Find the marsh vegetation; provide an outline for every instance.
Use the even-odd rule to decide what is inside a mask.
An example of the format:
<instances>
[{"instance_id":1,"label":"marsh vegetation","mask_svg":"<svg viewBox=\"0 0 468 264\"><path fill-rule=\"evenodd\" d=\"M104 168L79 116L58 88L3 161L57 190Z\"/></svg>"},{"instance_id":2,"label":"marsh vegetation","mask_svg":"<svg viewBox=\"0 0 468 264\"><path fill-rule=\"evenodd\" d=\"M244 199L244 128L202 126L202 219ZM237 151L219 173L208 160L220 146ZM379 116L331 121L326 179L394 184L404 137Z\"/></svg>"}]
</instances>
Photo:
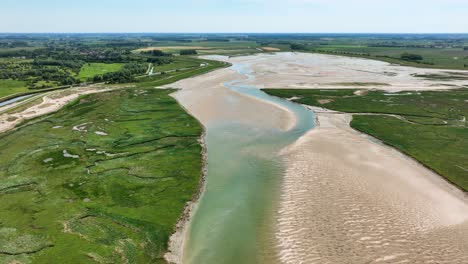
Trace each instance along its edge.
<instances>
[{"instance_id":1,"label":"marsh vegetation","mask_svg":"<svg viewBox=\"0 0 468 264\"><path fill-rule=\"evenodd\" d=\"M10 263L15 261L40 263L61 262L86 263L90 261L110 263L164 263L162 258L167 246L167 241L187 201L191 200L198 188L202 167L200 139L202 130L198 122L184 111L170 95L174 90L128 88L120 90L82 97L70 104L55 114L35 119L22 124L15 130L1 136L0 171L0 263Z\"/></svg>"},{"instance_id":2,"label":"marsh vegetation","mask_svg":"<svg viewBox=\"0 0 468 264\"><path fill-rule=\"evenodd\" d=\"M362 92L350 89L340 90L283 89L265 89L267 93L284 98L296 98L292 100L302 104L320 107L353 114L352 127L358 130L373 136L407 154L438 173L462 189L468 192L468 157L466 149L468 148L468 126L466 120L468 113L468 89L463 89L440 91L406 92L388 93L384 91L368 91Z\"/></svg>"}]
</instances>

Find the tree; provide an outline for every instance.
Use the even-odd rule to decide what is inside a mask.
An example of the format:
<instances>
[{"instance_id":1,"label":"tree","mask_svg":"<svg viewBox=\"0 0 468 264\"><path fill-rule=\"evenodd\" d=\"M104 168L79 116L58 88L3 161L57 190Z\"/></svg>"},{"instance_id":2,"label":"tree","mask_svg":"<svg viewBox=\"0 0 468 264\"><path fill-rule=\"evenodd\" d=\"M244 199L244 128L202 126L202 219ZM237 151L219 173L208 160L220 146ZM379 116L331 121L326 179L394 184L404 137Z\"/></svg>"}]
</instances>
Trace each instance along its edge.
<instances>
[{"instance_id":1,"label":"tree","mask_svg":"<svg viewBox=\"0 0 468 264\"><path fill-rule=\"evenodd\" d=\"M180 51L180 55L196 55L198 54L196 50L192 49L188 49L186 50L182 50Z\"/></svg>"},{"instance_id":2,"label":"tree","mask_svg":"<svg viewBox=\"0 0 468 264\"><path fill-rule=\"evenodd\" d=\"M292 50L307 50L307 47L305 45L301 44L293 43L294 44L290 44L291 51Z\"/></svg>"},{"instance_id":3,"label":"tree","mask_svg":"<svg viewBox=\"0 0 468 264\"><path fill-rule=\"evenodd\" d=\"M403 60L412 61L419 61L423 60L423 57L421 55L408 53L403 53L400 58Z\"/></svg>"}]
</instances>

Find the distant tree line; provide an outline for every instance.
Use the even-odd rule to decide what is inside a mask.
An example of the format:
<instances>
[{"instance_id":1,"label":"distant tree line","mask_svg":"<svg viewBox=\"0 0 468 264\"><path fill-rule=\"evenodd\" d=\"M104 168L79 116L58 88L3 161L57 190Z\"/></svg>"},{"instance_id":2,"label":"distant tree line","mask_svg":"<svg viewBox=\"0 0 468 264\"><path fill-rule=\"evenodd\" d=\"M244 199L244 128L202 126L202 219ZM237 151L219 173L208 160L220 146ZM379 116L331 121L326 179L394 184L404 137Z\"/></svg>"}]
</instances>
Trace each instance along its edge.
<instances>
[{"instance_id":1,"label":"distant tree line","mask_svg":"<svg viewBox=\"0 0 468 264\"><path fill-rule=\"evenodd\" d=\"M148 58L146 61L146 62L155 64L159 66L166 64L169 64L173 62L173 60L172 58L164 57L156 57L152 58Z\"/></svg>"},{"instance_id":2,"label":"distant tree line","mask_svg":"<svg viewBox=\"0 0 468 264\"><path fill-rule=\"evenodd\" d=\"M29 46L28 42L24 41L10 41L6 42L0 42L0 48L14 48L27 47Z\"/></svg>"},{"instance_id":3,"label":"distant tree line","mask_svg":"<svg viewBox=\"0 0 468 264\"><path fill-rule=\"evenodd\" d=\"M198 54L196 50L192 49L187 49L185 50L180 50L180 53L178 54L183 55L196 55Z\"/></svg>"},{"instance_id":4,"label":"distant tree line","mask_svg":"<svg viewBox=\"0 0 468 264\"><path fill-rule=\"evenodd\" d=\"M173 54L166 53L160 50L154 49L156 50L142 51L141 54L153 56L160 57L171 57L172 55Z\"/></svg>"},{"instance_id":5,"label":"distant tree line","mask_svg":"<svg viewBox=\"0 0 468 264\"><path fill-rule=\"evenodd\" d=\"M293 43L291 44L290 45L290 49L294 51L303 51L308 50L306 45L303 44Z\"/></svg>"},{"instance_id":6,"label":"distant tree line","mask_svg":"<svg viewBox=\"0 0 468 264\"><path fill-rule=\"evenodd\" d=\"M34 66L56 66L68 68L72 69L74 72L79 73L79 72L81 68L85 63L84 61L78 60L77 61L73 60L66 60L46 59L36 59L32 62Z\"/></svg>"},{"instance_id":7,"label":"distant tree line","mask_svg":"<svg viewBox=\"0 0 468 264\"><path fill-rule=\"evenodd\" d=\"M145 64L129 63L131 64L125 64L122 68L122 69L116 72L112 72L106 73L102 75L97 75L92 78L93 83L94 82L118 83L125 83L134 81L134 75L140 74L144 74L145 73L147 69L147 65Z\"/></svg>"},{"instance_id":8,"label":"distant tree line","mask_svg":"<svg viewBox=\"0 0 468 264\"><path fill-rule=\"evenodd\" d=\"M331 54L343 55L356 56L363 56L368 57L372 55L370 53L366 53L350 52L348 51L332 50L316 49L313 51L317 52Z\"/></svg>"},{"instance_id":9,"label":"distant tree line","mask_svg":"<svg viewBox=\"0 0 468 264\"><path fill-rule=\"evenodd\" d=\"M423 57L421 55L409 53L403 53L400 58L403 60L410 61L422 61L423 59Z\"/></svg>"}]
</instances>

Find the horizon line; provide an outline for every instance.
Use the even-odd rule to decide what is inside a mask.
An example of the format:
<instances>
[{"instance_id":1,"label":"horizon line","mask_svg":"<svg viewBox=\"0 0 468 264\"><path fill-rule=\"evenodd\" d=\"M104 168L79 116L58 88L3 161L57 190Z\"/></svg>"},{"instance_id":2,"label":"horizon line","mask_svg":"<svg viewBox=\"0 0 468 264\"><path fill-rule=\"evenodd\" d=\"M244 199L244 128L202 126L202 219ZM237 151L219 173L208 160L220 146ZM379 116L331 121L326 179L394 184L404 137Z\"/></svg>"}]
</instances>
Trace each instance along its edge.
<instances>
[{"instance_id":1,"label":"horizon line","mask_svg":"<svg viewBox=\"0 0 468 264\"><path fill-rule=\"evenodd\" d=\"M108 32L104 31L100 32L57 32L59 31L53 32L15 32L0 32L0 34L344 34L385 34L418 35L422 35L426 34L437 35L449 34L460 35L468 35L468 32Z\"/></svg>"}]
</instances>

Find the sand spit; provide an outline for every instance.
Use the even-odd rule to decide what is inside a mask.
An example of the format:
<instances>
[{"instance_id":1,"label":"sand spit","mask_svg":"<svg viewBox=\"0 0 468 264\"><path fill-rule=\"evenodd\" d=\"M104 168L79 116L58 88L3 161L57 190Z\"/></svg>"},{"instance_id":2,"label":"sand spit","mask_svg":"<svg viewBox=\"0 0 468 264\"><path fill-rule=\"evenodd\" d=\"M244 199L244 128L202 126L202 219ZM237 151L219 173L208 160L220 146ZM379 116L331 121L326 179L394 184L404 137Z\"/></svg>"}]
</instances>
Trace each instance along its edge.
<instances>
[{"instance_id":1,"label":"sand spit","mask_svg":"<svg viewBox=\"0 0 468 264\"><path fill-rule=\"evenodd\" d=\"M440 177L392 148L377 143L366 136L349 128L350 115L319 111L318 116L319 126L305 135L282 153L287 165L277 217L277 228L278 252L281 262L286 263L468 263L468 203L465 194L449 184Z\"/></svg>"},{"instance_id":2,"label":"sand spit","mask_svg":"<svg viewBox=\"0 0 468 264\"><path fill-rule=\"evenodd\" d=\"M42 102L35 104L28 108L18 112L12 113L5 113L0 115L0 134L14 128L18 124L23 121L54 112L60 109L68 103L83 95L103 92L111 90L113 88L102 88L95 86L90 86L88 87L72 88L56 92L52 92L48 93L42 97ZM11 108L13 106L9 105L2 108L0 108L0 112ZM16 107L20 103L15 103Z\"/></svg>"},{"instance_id":3,"label":"sand spit","mask_svg":"<svg viewBox=\"0 0 468 264\"><path fill-rule=\"evenodd\" d=\"M287 130L296 124L294 114L285 108L257 99L253 97L234 92L224 86L224 82L246 78L230 68L218 70L201 76L183 80L167 86L181 89L173 95L191 114L201 121L203 125L207 126L212 123L228 122L233 121L256 126L276 128L283 130Z\"/></svg>"}]
</instances>

